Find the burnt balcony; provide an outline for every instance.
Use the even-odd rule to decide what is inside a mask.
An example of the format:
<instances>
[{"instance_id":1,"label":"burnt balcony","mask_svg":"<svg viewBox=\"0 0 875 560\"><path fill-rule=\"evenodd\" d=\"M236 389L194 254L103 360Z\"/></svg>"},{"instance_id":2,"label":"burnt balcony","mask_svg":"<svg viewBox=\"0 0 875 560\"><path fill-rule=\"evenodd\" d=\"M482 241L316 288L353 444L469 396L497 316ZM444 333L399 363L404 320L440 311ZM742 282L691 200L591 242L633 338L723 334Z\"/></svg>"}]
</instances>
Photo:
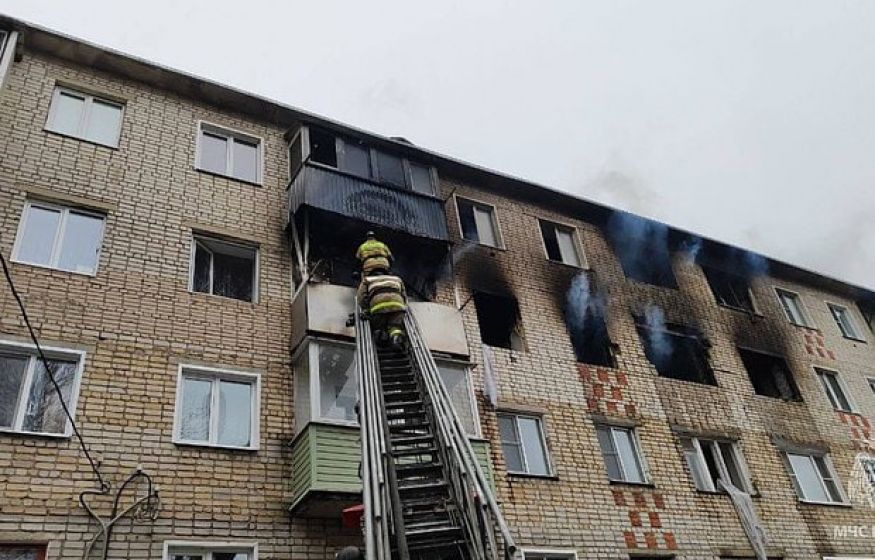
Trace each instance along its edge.
<instances>
[{"instance_id":1,"label":"burnt balcony","mask_svg":"<svg viewBox=\"0 0 875 560\"><path fill-rule=\"evenodd\" d=\"M301 163L289 186L288 195L289 220L304 208L308 207L377 226L440 242L448 242L448 233L443 200L430 195L389 185L371 178L359 176L309 160Z\"/></svg>"}]
</instances>

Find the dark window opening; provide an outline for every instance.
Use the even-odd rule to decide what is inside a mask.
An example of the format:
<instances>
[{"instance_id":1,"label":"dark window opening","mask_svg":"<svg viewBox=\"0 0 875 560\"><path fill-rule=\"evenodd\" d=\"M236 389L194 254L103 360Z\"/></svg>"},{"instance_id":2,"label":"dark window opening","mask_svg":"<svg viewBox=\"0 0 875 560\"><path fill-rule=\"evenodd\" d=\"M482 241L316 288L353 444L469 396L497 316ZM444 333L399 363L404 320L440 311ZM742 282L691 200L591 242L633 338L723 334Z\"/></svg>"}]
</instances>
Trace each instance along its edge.
<instances>
[{"instance_id":1,"label":"dark window opening","mask_svg":"<svg viewBox=\"0 0 875 560\"><path fill-rule=\"evenodd\" d=\"M756 312L751 295L749 279L745 277L709 267L703 267L707 280L718 304L731 308L743 310L751 313Z\"/></svg>"},{"instance_id":2,"label":"dark window opening","mask_svg":"<svg viewBox=\"0 0 875 560\"><path fill-rule=\"evenodd\" d=\"M460 199L458 202L459 217L463 238L470 241L479 242L479 236L477 231L477 227L474 214L474 208L472 203Z\"/></svg>"},{"instance_id":3,"label":"dark window opening","mask_svg":"<svg viewBox=\"0 0 875 560\"><path fill-rule=\"evenodd\" d=\"M198 236L195 241L194 269L192 275L192 290L246 301L253 301L255 288L255 270L256 252L255 248Z\"/></svg>"},{"instance_id":4,"label":"dark window opening","mask_svg":"<svg viewBox=\"0 0 875 560\"><path fill-rule=\"evenodd\" d=\"M404 169L403 160L396 156L382 152L377 152L377 162L380 180L389 184L400 187L406 187L406 177Z\"/></svg>"},{"instance_id":5,"label":"dark window opening","mask_svg":"<svg viewBox=\"0 0 875 560\"><path fill-rule=\"evenodd\" d=\"M864 303L860 303L858 306L866 324L871 331L875 334L875 303L871 304Z\"/></svg>"},{"instance_id":6,"label":"dark window opening","mask_svg":"<svg viewBox=\"0 0 875 560\"><path fill-rule=\"evenodd\" d=\"M334 135L316 128L310 128L309 133L310 153L309 160L336 168L338 163L336 144L336 139Z\"/></svg>"},{"instance_id":7,"label":"dark window opening","mask_svg":"<svg viewBox=\"0 0 875 560\"><path fill-rule=\"evenodd\" d=\"M476 291L473 297L480 329L481 339L484 344L491 346L523 351L524 347L523 337L521 331L519 308L515 298L495 295Z\"/></svg>"},{"instance_id":8,"label":"dark window opening","mask_svg":"<svg viewBox=\"0 0 875 560\"><path fill-rule=\"evenodd\" d=\"M565 320L577 362L612 368L616 366L614 348L609 336L605 319L606 306L604 295L601 291L594 291L591 285L591 281L579 282L575 278L568 292L565 311Z\"/></svg>"},{"instance_id":9,"label":"dark window opening","mask_svg":"<svg viewBox=\"0 0 875 560\"><path fill-rule=\"evenodd\" d=\"M673 270L669 249L668 227L664 224L650 220L624 212L616 211L611 216L606 225L606 234L627 278L652 285L674 289L678 288Z\"/></svg>"},{"instance_id":10,"label":"dark window opening","mask_svg":"<svg viewBox=\"0 0 875 560\"><path fill-rule=\"evenodd\" d=\"M756 394L781 399L798 401L802 400L792 374L787 363L783 358L748 349L738 348L741 358Z\"/></svg>"},{"instance_id":11,"label":"dark window opening","mask_svg":"<svg viewBox=\"0 0 875 560\"><path fill-rule=\"evenodd\" d=\"M302 136L299 132L293 139L290 145L289 150L290 178L294 178L297 174L303 162L302 141Z\"/></svg>"},{"instance_id":12,"label":"dark window opening","mask_svg":"<svg viewBox=\"0 0 875 560\"><path fill-rule=\"evenodd\" d=\"M648 326L643 317L638 317L636 327L648 359L655 367L660 376L674 379L711 385L716 385L716 380L709 363L705 344L699 333L686 326L668 323L661 327Z\"/></svg>"}]
</instances>

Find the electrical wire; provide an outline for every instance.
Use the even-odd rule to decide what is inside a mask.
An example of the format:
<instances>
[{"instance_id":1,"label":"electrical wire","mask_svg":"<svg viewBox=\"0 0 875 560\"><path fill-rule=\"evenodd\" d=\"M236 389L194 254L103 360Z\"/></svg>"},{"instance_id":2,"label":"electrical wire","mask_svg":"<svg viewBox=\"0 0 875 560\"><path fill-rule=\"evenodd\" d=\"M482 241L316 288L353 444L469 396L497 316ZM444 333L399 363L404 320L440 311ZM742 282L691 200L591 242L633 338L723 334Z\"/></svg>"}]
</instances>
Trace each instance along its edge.
<instances>
[{"instance_id":1,"label":"electrical wire","mask_svg":"<svg viewBox=\"0 0 875 560\"><path fill-rule=\"evenodd\" d=\"M55 373L44 353L32 326L23 302L14 284L5 256L0 252L0 258L5 278L18 305L32 341L37 351L38 356L53 385L64 413L71 425L74 433L84 454L88 460L102 492L108 491L110 486L103 478L99 470L98 465L90 453L82 435L74 420L65 400L62 390L55 377Z\"/></svg>"}]
</instances>

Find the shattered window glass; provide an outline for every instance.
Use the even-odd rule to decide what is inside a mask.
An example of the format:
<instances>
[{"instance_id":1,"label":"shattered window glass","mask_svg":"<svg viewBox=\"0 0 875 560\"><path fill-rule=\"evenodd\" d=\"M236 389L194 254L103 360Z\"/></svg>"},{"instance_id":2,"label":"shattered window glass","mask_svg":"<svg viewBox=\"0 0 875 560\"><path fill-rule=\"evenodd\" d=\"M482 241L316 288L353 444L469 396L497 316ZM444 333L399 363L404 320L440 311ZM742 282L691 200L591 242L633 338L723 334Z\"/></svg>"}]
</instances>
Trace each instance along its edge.
<instances>
[{"instance_id":1,"label":"shattered window glass","mask_svg":"<svg viewBox=\"0 0 875 560\"><path fill-rule=\"evenodd\" d=\"M786 400L802 400L789 367L783 358L769 354L747 349L739 348L740 356L756 394Z\"/></svg>"},{"instance_id":2,"label":"shattered window glass","mask_svg":"<svg viewBox=\"0 0 875 560\"><path fill-rule=\"evenodd\" d=\"M203 237L197 237L195 241L196 245L192 276L192 290L196 292L208 293L245 301L254 301L256 248Z\"/></svg>"},{"instance_id":3,"label":"shattered window glass","mask_svg":"<svg viewBox=\"0 0 875 560\"><path fill-rule=\"evenodd\" d=\"M716 299L718 304L728 307L743 310L752 313L756 311L751 294L749 280L745 277L709 267L703 267L708 282Z\"/></svg>"},{"instance_id":4,"label":"shattered window glass","mask_svg":"<svg viewBox=\"0 0 875 560\"><path fill-rule=\"evenodd\" d=\"M709 363L707 353L700 337L695 331L681 325L664 323L660 326L649 324L645 318L636 317L636 328L648 359L654 366L660 376L680 380L713 385L717 384Z\"/></svg>"},{"instance_id":5,"label":"shattered window glass","mask_svg":"<svg viewBox=\"0 0 875 560\"><path fill-rule=\"evenodd\" d=\"M24 415L22 427L24 431L43 433L63 433L66 429L67 420L57 392L41 360L35 360L34 371ZM48 360L49 366L53 368L54 378L61 390L65 404L69 405L77 370L77 363L64 361Z\"/></svg>"}]
</instances>

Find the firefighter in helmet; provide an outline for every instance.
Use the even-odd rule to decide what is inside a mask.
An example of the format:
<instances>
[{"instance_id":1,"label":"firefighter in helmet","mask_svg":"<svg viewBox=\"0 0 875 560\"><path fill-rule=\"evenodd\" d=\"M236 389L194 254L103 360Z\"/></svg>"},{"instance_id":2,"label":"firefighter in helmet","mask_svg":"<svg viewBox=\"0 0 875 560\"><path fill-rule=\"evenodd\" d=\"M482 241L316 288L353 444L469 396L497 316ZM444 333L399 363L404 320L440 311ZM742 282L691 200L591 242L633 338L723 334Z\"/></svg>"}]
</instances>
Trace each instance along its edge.
<instances>
[{"instance_id":1,"label":"firefighter in helmet","mask_svg":"<svg viewBox=\"0 0 875 560\"><path fill-rule=\"evenodd\" d=\"M368 232L367 239L358 249L357 255L362 265L362 274L357 296L359 305L371 322L375 331L378 344L383 345L390 343L397 348L402 348L406 341L406 333L404 329L404 319L407 308L407 298L403 281L398 277L390 273L391 252L385 244L377 240L372 232Z\"/></svg>"}]
</instances>

